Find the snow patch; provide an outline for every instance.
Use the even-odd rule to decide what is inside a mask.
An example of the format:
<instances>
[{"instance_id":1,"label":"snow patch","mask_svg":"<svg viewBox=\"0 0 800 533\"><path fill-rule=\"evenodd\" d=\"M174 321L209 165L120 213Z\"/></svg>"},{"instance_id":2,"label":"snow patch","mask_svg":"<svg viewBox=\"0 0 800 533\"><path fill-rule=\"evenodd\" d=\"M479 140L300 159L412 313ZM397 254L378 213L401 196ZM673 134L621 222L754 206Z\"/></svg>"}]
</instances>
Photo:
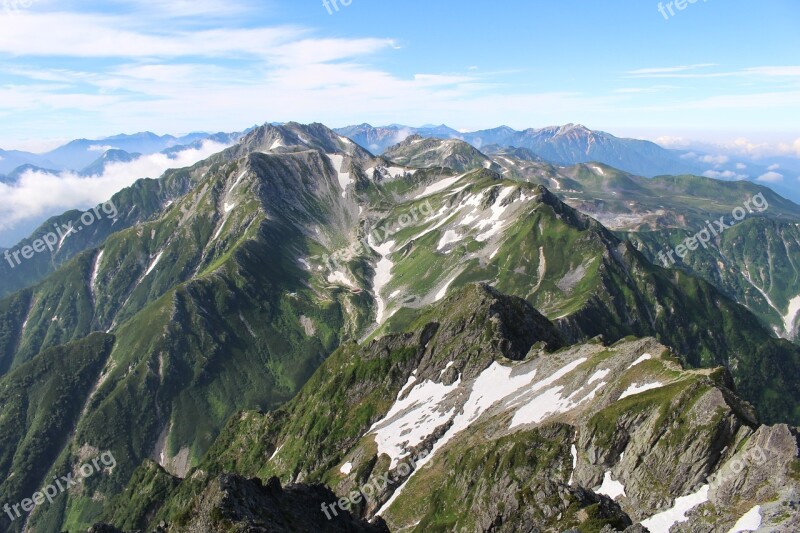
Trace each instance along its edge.
<instances>
[{"instance_id":1,"label":"snow patch","mask_svg":"<svg viewBox=\"0 0 800 533\"><path fill-rule=\"evenodd\" d=\"M341 466L340 469L340 473L345 474L343 475L348 475L352 472L353 465L351 462L347 462Z\"/></svg>"},{"instance_id":2,"label":"snow patch","mask_svg":"<svg viewBox=\"0 0 800 533\"><path fill-rule=\"evenodd\" d=\"M626 496L624 486L621 482L613 480L611 472L607 471L605 474L603 482L601 486L593 491L597 493L605 495L614 500L621 496Z\"/></svg>"},{"instance_id":3,"label":"snow patch","mask_svg":"<svg viewBox=\"0 0 800 533\"><path fill-rule=\"evenodd\" d=\"M426 187L420 194L415 197L415 199L420 199L425 197L445 190L463 178L466 174L455 176L450 178L446 178Z\"/></svg>"},{"instance_id":4,"label":"snow patch","mask_svg":"<svg viewBox=\"0 0 800 533\"><path fill-rule=\"evenodd\" d=\"M343 173L342 169L344 161L344 156L337 154L328 154L329 158L333 164L338 174L338 180L340 187L342 190L342 197L346 197L346 189L353 181L350 176L350 173Z\"/></svg>"},{"instance_id":5,"label":"snow patch","mask_svg":"<svg viewBox=\"0 0 800 533\"><path fill-rule=\"evenodd\" d=\"M381 325L386 317L386 302L381 295L381 291L387 286L391 279L391 271L394 265L389 256L394 248L395 241L388 241L379 246L373 244L371 233L368 238L368 242L371 248L376 252L382 256L376 265L375 272L375 276L373 280L373 291L377 306L376 319L377 324Z\"/></svg>"},{"instance_id":6,"label":"snow patch","mask_svg":"<svg viewBox=\"0 0 800 533\"><path fill-rule=\"evenodd\" d=\"M229 193L233 191L238 185L247 173L247 170L244 170L237 178L231 187L229 191Z\"/></svg>"},{"instance_id":7,"label":"snow patch","mask_svg":"<svg viewBox=\"0 0 800 533\"><path fill-rule=\"evenodd\" d=\"M460 241L460 235L456 231L452 230L447 230L442 237L437 247L439 251L443 250L447 245Z\"/></svg>"},{"instance_id":8,"label":"snow patch","mask_svg":"<svg viewBox=\"0 0 800 533\"><path fill-rule=\"evenodd\" d=\"M444 374L446 370L450 368L454 363L455 362L451 361L447 363L445 367L441 372L440 370L440 374L439 378L441 379L441 378Z\"/></svg>"},{"instance_id":9,"label":"snow patch","mask_svg":"<svg viewBox=\"0 0 800 533\"><path fill-rule=\"evenodd\" d=\"M397 167L390 167L385 169L392 178L402 177L407 173L413 175L415 172L415 170L408 170L403 168Z\"/></svg>"},{"instance_id":10,"label":"snow patch","mask_svg":"<svg viewBox=\"0 0 800 533\"><path fill-rule=\"evenodd\" d=\"M649 529L651 533L669 533L671 527L678 523L684 522L688 520L686 513L692 509L708 501L709 485L705 485L695 493L686 496L677 498L674 505L669 509L655 515L648 519L643 521L642 525Z\"/></svg>"},{"instance_id":11,"label":"snow patch","mask_svg":"<svg viewBox=\"0 0 800 533\"><path fill-rule=\"evenodd\" d=\"M620 400L630 396L634 395L650 390L659 388L664 386L664 384L660 382L654 382L656 383L644 384L640 386L635 383L632 383L625 392L623 392L619 399Z\"/></svg>"},{"instance_id":12,"label":"snow patch","mask_svg":"<svg viewBox=\"0 0 800 533\"><path fill-rule=\"evenodd\" d=\"M652 358L651 354L647 353L646 353L641 356L628 367L628 369L630 369L645 361L652 359Z\"/></svg>"},{"instance_id":13,"label":"snow patch","mask_svg":"<svg viewBox=\"0 0 800 533\"><path fill-rule=\"evenodd\" d=\"M216 240L220 235L225 225L226 219L222 219L224 220L220 223L220 225L212 239L212 242Z\"/></svg>"},{"instance_id":14,"label":"snow patch","mask_svg":"<svg viewBox=\"0 0 800 533\"><path fill-rule=\"evenodd\" d=\"M437 292L434 298L434 301L438 301L445 297L450 286L460 274L460 273L451 278L450 280L446 282L444 286Z\"/></svg>"},{"instance_id":15,"label":"snow patch","mask_svg":"<svg viewBox=\"0 0 800 533\"><path fill-rule=\"evenodd\" d=\"M349 287L355 288L355 284L350 280L344 272L339 271L335 271L329 275L327 279L329 283L340 283Z\"/></svg>"},{"instance_id":16,"label":"snow patch","mask_svg":"<svg viewBox=\"0 0 800 533\"><path fill-rule=\"evenodd\" d=\"M104 251L102 249L97 255L95 259L92 274L90 280L90 287L93 295L96 290L96 284L99 272Z\"/></svg>"},{"instance_id":17,"label":"snow patch","mask_svg":"<svg viewBox=\"0 0 800 533\"><path fill-rule=\"evenodd\" d=\"M610 369L601 369L603 370L599 370L592 375L588 380L588 384L592 384L593 382L598 381L602 379L608 375L611 371Z\"/></svg>"},{"instance_id":18,"label":"snow patch","mask_svg":"<svg viewBox=\"0 0 800 533\"><path fill-rule=\"evenodd\" d=\"M539 247L539 261L537 269L537 274L538 278L537 283L532 292L534 293L537 292L543 282L544 281L547 267L546 259L543 247Z\"/></svg>"},{"instance_id":19,"label":"snow patch","mask_svg":"<svg viewBox=\"0 0 800 533\"><path fill-rule=\"evenodd\" d=\"M570 451L572 458L572 472L568 481L568 485L572 485L574 477L574 472L577 466L578 457L577 454L577 449L574 443L573 445L572 443Z\"/></svg>"},{"instance_id":20,"label":"snow patch","mask_svg":"<svg viewBox=\"0 0 800 533\"><path fill-rule=\"evenodd\" d=\"M406 383L403 387L398 394L398 398L402 397L407 390L409 389L416 383L417 379L415 373L416 375L416 369L413 374L409 377Z\"/></svg>"},{"instance_id":21,"label":"snow patch","mask_svg":"<svg viewBox=\"0 0 800 533\"><path fill-rule=\"evenodd\" d=\"M741 533L751 531L756 531L760 528L762 520L760 505L756 505L738 520L734 526L727 533Z\"/></svg>"},{"instance_id":22,"label":"snow patch","mask_svg":"<svg viewBox=\"0 0 800 533\"><path fill-rule=\"evenodd\" d=\"M275 451L269 459L269 461L270 461L276 457L283 447L285 443L283 444L281 444Z\"/></svg>"},{"instance_id":23,"label":"snow patch","mask_svg":"<svg viewBox=\"0 0 800 533\"><path fill-rule=\"evenodd\" d=\"M404 399L398 398L385 417L370 428L369 432L374 433L379 455L386 454L391 458L390 469L394 469L405 458L409 455L409 449L417 446L439 427L447 423L455 412L455 406L445 411L442 405L446 397L458 388L461 382L460 378L450 386L428 381L415 385Z\"/></svg>"},{"instance_id":24,"label":"snow patch","mask_svg":"<svg viewBox=\"0 0 800 533\"><path fill-rule=\"evenodd\" d=\"M783 318L784 326L784 330L786 333L787 337L791 337L794 330L794 326L798 316L800 313L800 296L797 296L790 301L787 313Z\"/></svg>"},{"instance_id":25,"label":"snow patch","mask_svg":"<svg viewBox=\"0 0 800 533\"><path fill-rule=\"evenodd\" d=\"M511 429L518 426L531 423L539 423L549 416L556 414L565 412L575 406L569 399L562 396L563 387L559 386L549 389L532 400L526 405L521 408L515 413L510 426Z\"/></svg>"},{"instance_id":26,"label":"snow patch","mask_svg":"<svg viewBox=\"0 0 800 533\"><path fill-rule=\"evenodd\" d=\"M504 366L495 361L475 379L471 386L469 397L453 418L450 427L434 444L428 456L418 459L416 471L401 486L397 488L392 496L375 514L380 515L389 508L401 493L411 477L433 458L435 454L457 435L466 429L495 404L502 401L505 406L518 403L526 394L540 390L560 379L586 361L586 358L581 358L566 365L549 377L534 384L537 373L536 369L521 373L516 367ZM447 388L440 384L425 382L425 389L415 387L409 397L416 396L423 404L422 408L432 410L447 397L454 387ZM414 439L407 439L412 447L414 442L427 437L440 425L450 419L450 414L438 417L433 424L421 415L413 416L416 412L410 412L407 416L411 419L425 424L429 429L428 435L411 434ZM404 389L412 382L413 375ZM456 411L455 406L449 413Z\"/></svg>"},{"instance_id":27,"label":"snow patch","mask_svg":"<svg viewBox=\"0 0 800 533\"><path fill-rule=\"evenodd\" d=\"M152 262L145 274L145 277L151 273L155 268L159 262L163 254L163 251L161 251Z\"/></svg>"}]
</instances>

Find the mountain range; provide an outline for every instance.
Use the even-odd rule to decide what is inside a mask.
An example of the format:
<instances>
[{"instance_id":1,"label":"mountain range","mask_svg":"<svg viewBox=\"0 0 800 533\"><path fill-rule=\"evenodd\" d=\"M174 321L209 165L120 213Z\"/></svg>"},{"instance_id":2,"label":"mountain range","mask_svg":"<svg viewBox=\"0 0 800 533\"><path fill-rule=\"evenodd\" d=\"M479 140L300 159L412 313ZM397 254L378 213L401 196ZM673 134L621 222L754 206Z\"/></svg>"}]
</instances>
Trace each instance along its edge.
<instances>
[{"instance_id":1,"label":"mountain range","mask_svg":"<svg viewBox=\"0 0 800 533\"><path fill-rule=\"evenodd\" d=\"M575 152L510 145L501 130L477 147L433 127L430 136L409 135L375 156L361 142L319 124L287 124L255 127L229 148L189 168L169 171L157 180L142 180L112 197L118 216L100 221L14 269L3 264L0 290L0 502L20 502L51 480L108 451L117 459L114 467L36 508L23 523L30 531L54 531L334 531L665 531L677 522L687 531L727 530L749 515L777 531L797 529L800 488L800 359L795 302L800 207L760 185L686 175L648 179L595 160L562 164L554 157L575 157ZM759 195L769 204L678 264L661 266L657 253ZM573 127L528 135L539 143L579 147L585 130ZM18 246L27 245L83 213L75 211L54 217ZM23 522L0 514L0 528L22 532ZM387 476L391 481L367 496L364 486ZM622 144L597 140L598 150L613 151ZM333 519L324 510L344 500ZM636 144L644 159L652 147Z\"/></svg>"},{"instance_id":2,"label":"mountain range","mask_svg":"<svg viewBox=\"0 0 800 533\"><path fill-rule=\"evenodd\" d=\"M677 150L665 148L649 141L616 137L606 132L591 130L581 125L571 124L519 131L506 126L472 132L461 132L443 125L418 128L399 125L376 127L366 124L335 129L338 133L347 136L374 153L382 153L389 147L414 134L443 139L460 139L481 150L491 145L529 149L539 156L557 165L567 166L580 163L599 162L639 176L652 177L661 175L690 174L735 180L756 180L777 169L785 169L795 177L800 171L800 163L796 158L778 157L770 158L768 163L731 154L720 154L718 147L702 144ZM762 182L788 198L800 203L800 189L789 180Z\"/></svg>"}]
</instances>

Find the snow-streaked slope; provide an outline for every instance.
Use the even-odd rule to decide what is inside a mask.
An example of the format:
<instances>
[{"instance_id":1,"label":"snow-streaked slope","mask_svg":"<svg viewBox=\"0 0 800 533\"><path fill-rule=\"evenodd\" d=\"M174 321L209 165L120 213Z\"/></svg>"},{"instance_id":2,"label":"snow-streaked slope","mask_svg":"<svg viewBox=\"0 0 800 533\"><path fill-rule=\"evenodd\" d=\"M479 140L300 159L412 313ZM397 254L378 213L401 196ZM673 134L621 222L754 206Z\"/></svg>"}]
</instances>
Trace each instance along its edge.
<instances>
[{"instance_id":1,"label":"snow-streaked slope","mask_svg":"<svg viewBox=\"0 0 800 533\"><path fill-rule=\"evenodd\" d=\"M388 241L379 245L373 244L372 235L369 235L369 243L375 252L381 255L381 259L377 262L375 270L375 276L373 282L373 291L376 302L377 309L376 316L376 323L380 325L385 321L386 303L381 294L383 290L391 280L391 271L394 264L389 257L395 246L395 241Z\"/></svg>"},{"instance_id":2,"label":"snow-streaked slope","mask_svg":"<svg viewBox=\"0 0 800 533\"><path fill-rule=\"evenodd\" d=\"M447 408L442 405L447 397L458 389L461 379L449 386L431 381L426 381L413 386L406 397L401 399L403 391L385 417L374 425L370 430L374 434L379 454L384 453L391 458L391 468L396 467L400 461L410 455L408 449L418 445L438 428L448 423L454 413L454 407Z\"/></svg>"},{"instance_id":3,"label":"snow-streaked slope","mask_svg":"<svg viewBox=\"0 0 800 533\"><path fill-rule=\"evenodd\" d=\"M342 191L342 197L346 197L347 188L353 181L351 178L350 173L345 173L341 171L344 163L344 156L337 154L327 154L337 172L338 182Z\"/></svg>"}]
</instances>

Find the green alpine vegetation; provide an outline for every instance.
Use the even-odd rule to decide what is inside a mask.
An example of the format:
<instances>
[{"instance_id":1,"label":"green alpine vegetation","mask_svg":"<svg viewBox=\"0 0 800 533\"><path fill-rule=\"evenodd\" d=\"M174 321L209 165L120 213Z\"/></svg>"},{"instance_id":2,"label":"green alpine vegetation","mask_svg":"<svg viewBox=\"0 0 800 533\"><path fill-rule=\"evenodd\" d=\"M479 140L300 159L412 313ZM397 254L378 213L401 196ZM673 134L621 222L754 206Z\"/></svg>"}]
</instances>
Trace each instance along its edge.
<instances>
[{"instance_id":1,"label":"green alpine vegetation","mask_svg":"<svg viewBox=\"0 0 800 533\"><path fill-rule=\"evenodd\" d=\"M104 520L116 524L166 524L168 532L198 531L196 524L213 522L221 507L206 495L232 475L313 486L322 482L335 492L324 507L309 499L303 506L305 515L321 516L341 498L361 494L349 508L351 514L398 531L498 530L599 531L606 526L617 532L670 508L677 494L689 494L710 483L716 491L690 513L690 527L707 528L710 515L715 525L729 527L746 511L758 503L777 528L790 528L798 518L785 513L798 486L789 466L798 454L797 434L785 426L761 426L750 406L736 397L726 369L685 371L670 350L653 339L627 340L608 346L598 342L567 347L558 329L521 298L505 296L485 285L470 285L446 298L409 330L360 345L343 345L321 367L293 400L271 413L247 411L233 417L201 463L164 498L150 501L159 511L131 519L135 506L108 505ZM125 493L149 493L156 465L141 466ZM226 515L231 528L269 527L270 523L242 511ZM740 473L734 478L726 473L733 467ZM621 494L606 478L622 486ZM759 492L749 488L763 482ZM741 481L747 490L736 491Z\"/></svg>"},{"instance_id":2,"label":"green alpine vegetation","mask_svg":"<svg viewBox=\"0 0 800 533\"><path fill-rule=\"evenodd\" d=\"M429 467L492 459L484 478L414 477L382 515L391 529L418 519L429 530L551 523L559 513L574 527L621 526L644 517L631 512L640 500L619 503L594 491L604 477L594 466L577 487L556 491L550 478L571 452L563 435L590 430L589 418L612 406L611 395L641 368L655 366L647 377L668 380L669 401L682 405L721 389L727 426L757 432L757 421L800 424L800 346L775 338L768 324L789 303L795 252L777 253L795 239L793 205L770 195L774 209L731 230L720 249L739 269L746 265L757 288L737 285L733 275L712 276L701 267L665 269L651 260L661 241L654 228L612 232L568 198L620 189L655 202L660 189L687 192L694 178L643 180L592 164L570 168L552 167L526 150L497 149L489 157L461 142L410 138L378 158L322 125L290 124L255 128L234 146L188 169L170 171L158 180L142 180L113 198L119 217L93 225L91 233L70 236L55 255L44 254L20 278L4 278L0 303L0 394L10 391L1 408L25 415L2 417L7 498L27 498L48 475L65 472L107 450L118 460L112 472L33 510L26 523L38 532L83 531L102 519L130 531L155 526L161 519L190 532L214 524L237 528L236 493L286 510L286 514L258 518L273 525L303 518L288 509L305 501L328 502L329 489L307 485L321 482L341 495L372 475L397 469L370 429L393 409L401 390L412 382L455 391L439 412L419 416L430 421L467 398L466 387L498 362L537 372L537 381L556 369L536 366L551 358L563 366L587 356L582 365L612 357L619 340L626 358L643 342L656 344L652 360L631 371L615 366L607 384L568 418L498 429L513 414L510 410L485 428L497 438L442 442ZM419 506L425 515L409 513L419 482L441 487L443 497L476 482L484 491L510 482L517 496L503 503L505 510L472 501L481 512L465 521L448 505ZM394 493L388 490L374 503L343 517L341 527L382 528L381 522L367 523ZM698 194L716 197L719 212L737 206L739 187L709 183ZM702 217L702 201L684 200L687 226L657 226L675 238ZM667 398L637 414L662 427ZM445 430L439 426L419 443L416 451L432 451ZM669 499L663 490L643 508L655 512ZM519 509L544 508L538 494L547 494L549 511L520 516ZM514 465L510 479L499 479L496 465ZM575 391L587 368L570 369ZM759 288L770 297L775 309L758 300ZM741 444L744 437L718 436L723 442ZM23 519L2 526L21 532ZM781 229L780 237L762 238L772 228ZM598 433L598 443L622 438ZM48 405L64 415L50 421ZM352 463L351 473L341 477L344 462ZM523 449L532 441L542 453Z\"/></svg>"}]
</instances>

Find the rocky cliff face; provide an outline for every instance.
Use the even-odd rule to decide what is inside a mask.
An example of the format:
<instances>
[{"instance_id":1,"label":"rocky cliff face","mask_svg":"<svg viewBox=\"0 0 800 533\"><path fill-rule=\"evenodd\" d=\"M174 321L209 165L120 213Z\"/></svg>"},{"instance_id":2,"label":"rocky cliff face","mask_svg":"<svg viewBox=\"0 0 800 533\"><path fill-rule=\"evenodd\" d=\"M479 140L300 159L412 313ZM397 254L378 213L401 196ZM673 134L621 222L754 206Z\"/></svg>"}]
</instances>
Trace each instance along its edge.
<instances>
[{"instance_id":1,"label":"rocky cliff face","mask_svg":"<svg viewBox=\"0 0 800 533\"><path fill-rule=\"evenodd\" d=\"M763 527L786 532L798 526L800 450L797 433L786 425L761 426L751 406L737 397L730 376L725 369L685 370L667 347L652 339L631 339L607 346L598 341L566 347L557 329L521 299L507 297L486 286L473 285L445 299L407 333L341 349L324 364L295 400L272 414L244 413L232 420L199 467L163 500L154 522L164 521L167 531L179 531L208 517L207 505L233 477L227 473L308 484L325 483L337 494L308 511L323 516L345 511L366 519L383 518L391 531L665 531L727 531L747 513L758 516ZM228 508L252 497L228 493Z\"/></svg>"},{"instance_id":2,"label":"rocky cliff face","mask_svg":"<svg viewBox=\"0 0 800 533\"><path fill-rule=\"evenodd\" d=\"M689 371L673 370L688 378L704 379L697 369L723 366L734 380L719 382L754 404L764 421L799 421L800 347L778 340L753 315L711 285L682 271L662 269L600 223L565 204L558 195L482 158L446 160L451 154L413 139L403 149L431 168L414 168L374 156L321 125L264 126L253 130L235 146L186 171L173 171L149 188L129 190L147 203L163 198L144 191L175 191L173 201L152 206L141 221L134 212L124 226L97 240L40 283L0 301L0 501L21 501L44 476L63 474L82 464L88 450L112 451L120 463L109 473L90 482L87 489L64 492L55 505L36 508L27 527L44 532L62 527L84 529L99 518L103 505L124 493L130 498L111 507L125 510L110 517L119 528L137 530L192 506L193 498L225 472L265 480L277 475L283 483L325 483L338 492L358 486L373 470L378 476L402 467L405 454L435 451L431 465L447 457L447 449L485 422L491 434L514 440L525 423L511 425L519 402L532 401L539 384L555 408L528 429L539 433L551 422L597 431L581 418L619 401L610 384L624 383L629 370L599 367L609 378L592 380L580 372L603 353L629 337L654 338L663 346L650 352L654 361L667 348ZM385 514L387 520L407 524L394 515L411 492L394 486L377 490L358 515ZM583 492L563 494L576 513L594 505L615 521L614 507ZM449 524L444 509L416 518L425 524ZM496 457L511 465L520 450L507 442ZM485 381L505 395L470 399ZM751 427L749 408L736 407L737 424ZM68 408L69 418L53 421L50 405ZM549 495L549 466L535 492ZM532 499L514 494L517 509L527 509ZM403 486L412 487L421 474L399 476ZM715 429L723 441L745 430L731 426L729 433ZM574 514L568 502L558 508L569 524ZM485 167L459 173L441 164ZM561 461L561 450L553 457L528 457L526 461ZM62 352L72 357L67 365L50 364ZM529 154L503 153L509 161L518 156L542 165ZM560 168L548 185L565 186ZM493 401L510 401L503 416ZM22 520L0 526L21 531ZM578 168L573 181L590 181ZM535 520L550 520L551 514L535 515Z\"/></svg>"}]
</instances>

